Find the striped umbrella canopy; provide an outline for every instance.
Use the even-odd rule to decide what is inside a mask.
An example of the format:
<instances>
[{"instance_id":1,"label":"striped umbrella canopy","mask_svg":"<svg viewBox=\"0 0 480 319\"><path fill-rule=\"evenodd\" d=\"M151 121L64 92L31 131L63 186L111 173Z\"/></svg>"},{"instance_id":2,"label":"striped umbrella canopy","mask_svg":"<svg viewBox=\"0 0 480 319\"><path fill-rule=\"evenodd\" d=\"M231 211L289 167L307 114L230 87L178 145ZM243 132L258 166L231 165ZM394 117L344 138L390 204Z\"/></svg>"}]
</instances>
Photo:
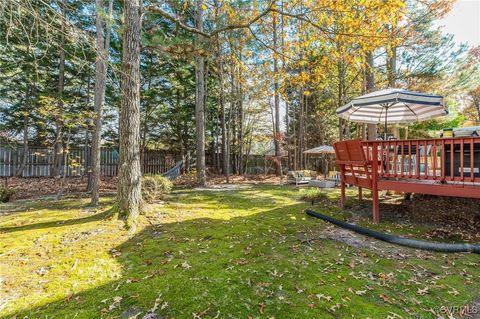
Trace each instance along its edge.
<instances>
[{"instance_id":1,"label":"striped umbrella canopy","mask_svg":"<svg viewBox=\"0 0 480 319\"><path fill-rule=\"evenodd\" d=\"M400 89L390 88L373 92L367 94L356 98L347 104L337 109L337 116L353 122L374 124L381 123L385 123L385 133L387 128L387 124L400 123L407 123L426 120L449 114L444 106L443 96L427 94Z\"/></svg>"},{"instance_id":2,"label":"striped umbrella canopy","mask_svg":"<svg viewBox=\"0 0 480 319\"><path fill-rule=\"evenodd\" d=\"M322 145L317 147L304 151L304 154L334 154L335 152L333 147L328 145Z\"/></svg>"}]
</instances>

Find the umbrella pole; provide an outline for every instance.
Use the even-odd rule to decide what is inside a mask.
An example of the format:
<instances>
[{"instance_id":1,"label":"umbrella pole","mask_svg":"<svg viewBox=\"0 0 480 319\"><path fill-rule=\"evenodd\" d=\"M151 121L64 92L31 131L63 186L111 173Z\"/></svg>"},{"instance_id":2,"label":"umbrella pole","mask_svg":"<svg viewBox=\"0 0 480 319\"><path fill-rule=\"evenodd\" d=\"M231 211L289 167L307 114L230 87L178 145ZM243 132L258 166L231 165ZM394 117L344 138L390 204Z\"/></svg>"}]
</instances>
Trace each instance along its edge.
<instances>
[{"instance_id":1,"label":"umbrella pole","mask_svg":"<svg viewBox=\"0 0 480 319\"><path fill-rule=\"evenodd\" d=\"M387 132L388 132L387 128L387 124L388 110L388 105L385 109L385 117L384 132L384 140L387 140Z\"/></svg>"}]
</instances>

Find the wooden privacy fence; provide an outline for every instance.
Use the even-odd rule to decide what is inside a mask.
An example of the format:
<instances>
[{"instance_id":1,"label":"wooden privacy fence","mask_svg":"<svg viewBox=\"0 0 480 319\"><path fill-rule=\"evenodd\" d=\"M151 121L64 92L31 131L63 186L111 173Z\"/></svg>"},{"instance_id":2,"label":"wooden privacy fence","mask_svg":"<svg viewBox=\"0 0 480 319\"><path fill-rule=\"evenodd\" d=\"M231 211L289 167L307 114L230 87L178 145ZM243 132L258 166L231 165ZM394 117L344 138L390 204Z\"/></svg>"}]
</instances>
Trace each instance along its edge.
<instances>
[{"instance_id":1,"label":"wooden privacy fence","mask_svg":"<svg viewBox=\"0 0 480 319\"><path fill-rule=\"evenodd\" d=\"M16 176L18 171L22 168L21 177L44 177L51 176L54 164L54 155L53 148L43 147L29 147L27 153L25 164L22 169L24 155L23 147L12 147L4 145L0 145L0 176L5 177ZM68 153L62 156L61 173L66 166L67 176L83 176L87 174L90 164L91 149L88 147L80 147L76 148L71 148ZM166 172L175 165L175 157L171 154L162 151L150 150L142 154L142 169L144 173L155 174L160 174ZM100 168L102 176L117 176L118 150L113 148L101 148L101 155Z\"/></svg>"}]
</instances>

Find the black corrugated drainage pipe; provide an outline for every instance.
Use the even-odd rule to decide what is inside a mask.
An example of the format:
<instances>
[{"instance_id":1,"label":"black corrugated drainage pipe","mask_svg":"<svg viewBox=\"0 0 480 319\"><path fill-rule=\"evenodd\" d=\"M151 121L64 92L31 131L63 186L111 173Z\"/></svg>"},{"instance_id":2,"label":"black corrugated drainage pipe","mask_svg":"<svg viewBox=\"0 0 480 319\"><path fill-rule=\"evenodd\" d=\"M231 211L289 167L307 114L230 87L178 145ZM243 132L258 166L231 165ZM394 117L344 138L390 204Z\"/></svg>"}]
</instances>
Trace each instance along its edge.
<instances>
[{"instance_id":1,"label":"black corrugated drainage pipe","mask_svg":"<svg viewBox=\"0 0 480 319\"><path fill-rule=\"evenodd\" d=\"M468 252L480 254L480 244L470 244L466 243L456 244L445 243L424 241L405 238L388 234L382 233L356 225L344 222L323 214L308 209L304 212L309 215L329 222L340 227L351 230L357 233L390 243L413 248L432 251L445 252Z\"/></svg>"}]
</instances>

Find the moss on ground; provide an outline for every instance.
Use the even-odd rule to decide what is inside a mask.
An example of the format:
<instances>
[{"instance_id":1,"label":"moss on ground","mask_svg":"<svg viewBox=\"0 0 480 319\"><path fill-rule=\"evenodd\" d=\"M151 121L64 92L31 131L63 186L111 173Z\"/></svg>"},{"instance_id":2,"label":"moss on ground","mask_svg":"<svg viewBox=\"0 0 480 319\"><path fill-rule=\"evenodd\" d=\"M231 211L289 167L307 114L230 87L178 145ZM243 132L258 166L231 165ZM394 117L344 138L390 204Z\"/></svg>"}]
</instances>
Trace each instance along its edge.
<instances>
[{"instance_id":1,"label":"moss on ground","mask_svg":"<svg viewBox=\"0 0 480 319\"><path fill-rule=\"evenodd\" d=\"M101 207L95 210L87 208L85 199L48 200L19 202L2 207L6 213L0 217L0 318L60 318L142 318L149 310L164 318L384 318L437 318L443 307L461 307L480 297L480 265L478 256L470 254L415 253L411 250L401 250L409 256L399 258L398 254L383 254L363 248L354 248L333 240L323 239L327 225L319 220L307 217L302 211L310 205L299 200L303 191L294 187L264 186L245 186L226 191L212 190L179 190L173 193L166 203L150 206L146 215L142 217L136 236L129 236L119 221L108 219L108 210L113 204L113 198L102 198ZM391 221L374 228L421 235L426 229L420 226L399 227ZM324 202L314 207L342 219L352 215ZM338 192L333 191L328 194L332 202L338 197ZM356 203L350 191L349 204Z\"/></svg>"}]
</instances>

